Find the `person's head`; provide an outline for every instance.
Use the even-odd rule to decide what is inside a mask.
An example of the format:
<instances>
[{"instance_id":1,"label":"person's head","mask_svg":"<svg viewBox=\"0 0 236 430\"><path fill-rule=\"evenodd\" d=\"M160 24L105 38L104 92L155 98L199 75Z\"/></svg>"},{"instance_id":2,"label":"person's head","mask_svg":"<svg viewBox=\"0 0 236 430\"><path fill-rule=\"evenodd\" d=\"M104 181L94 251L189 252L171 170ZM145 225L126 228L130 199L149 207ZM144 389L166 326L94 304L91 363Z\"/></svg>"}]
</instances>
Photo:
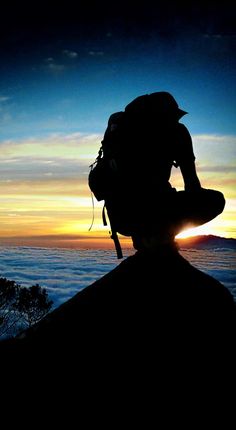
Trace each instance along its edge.
<instances>
[{"instance_id":1,"label":"person's head","mask_svg":"<svg viewBox=\"0 0 236 430\"><path fill-rule=\"evenodd\" d=\"M163 92L165 91L161 92L155 92L148 95L150 107L153 113L156 114L166 115L177 118L178 120L187 113L187 112L180 109L175 99L169 92Z\"/></svg>"},{"instance_id":2,"label":"person's head","mask_svg":"<svg viewBox=\"0 0 236 430\"><path fill-rule=\"evenodd\" d=\"M179 108L177 103L173 96L168 92L156 92L149 94L142 95L136 98L132 101L126 106L125 111L131 115L137 115L149 117L161 116L164 119L169 119L167 118L178 120L187 113Z\"/></svg>"}]
</instances>

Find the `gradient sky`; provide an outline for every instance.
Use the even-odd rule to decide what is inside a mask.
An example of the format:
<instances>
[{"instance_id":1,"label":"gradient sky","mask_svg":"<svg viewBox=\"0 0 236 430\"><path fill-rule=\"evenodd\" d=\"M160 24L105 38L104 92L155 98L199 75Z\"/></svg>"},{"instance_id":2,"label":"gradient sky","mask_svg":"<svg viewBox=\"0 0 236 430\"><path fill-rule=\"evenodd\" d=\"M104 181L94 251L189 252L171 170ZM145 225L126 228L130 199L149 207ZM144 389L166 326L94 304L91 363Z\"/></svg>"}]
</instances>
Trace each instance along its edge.
<instances>
[{"instance_id":1,"label":"gradient sky","mask_svg":"<svg viewBox=\"0 0 236 430\"><path fill-rule=\"evenodd\" d=\"M226 197L226 206L222 215L194 232L201 232L236 238L236 120L236 6L214 2L157 2L153 5L134 5L130 2L128 8L123 0L112 7L100 2L90 2L87 6L80 2L73 4L60 2L56 11L51 5L14 6L14 15L10 6L4 6L2 21L0 51L1 56L0 71L0 168L0 243L73 246L113 245L109 239L108 230L102 226L101 215L102 204L95 202L95 221L92 231L88 232L92 217L92 204L87 182L89 166L96 156L110 113L124 109L126 104L139 95L156 91L168 91L172 93L182 108L190 113L182 120L192 135L198 173L203 187L221 190ZM180 175L175 170L173 184L179 189L184 188Z\"/></svg>"}]
</instances>

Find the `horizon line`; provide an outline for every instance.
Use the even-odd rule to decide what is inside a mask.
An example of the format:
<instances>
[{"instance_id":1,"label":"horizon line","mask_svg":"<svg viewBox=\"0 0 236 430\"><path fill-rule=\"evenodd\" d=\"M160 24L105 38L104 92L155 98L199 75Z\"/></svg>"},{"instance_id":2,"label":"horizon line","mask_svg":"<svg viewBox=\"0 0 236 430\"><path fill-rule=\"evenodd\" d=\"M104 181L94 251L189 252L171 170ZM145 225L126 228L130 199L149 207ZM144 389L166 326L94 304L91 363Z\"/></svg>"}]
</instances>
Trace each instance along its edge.
<instances>
[{"instance_id":1,"label":"horizon line","mask_svg":"<svg viewBox=\"0 0 236 430\"><path fill-rule=\"evenodd\" d=\"M70 235L63 234L61 235L53 235L31 236L26 237L22 236L8 237L0 237L0 246L19 247L57 248L76 249L105 249L110 250L114 249L114 244L110 237L97 237L89 238L74 234ZM195 242L202 238L217 238L225 240L236 240L234 237L228 237L212 234L199 234L180 238L176 237L175 240L179 243ZM120 234L119 239L123 249L132 249L133 247L131 237L121 236Z\"/></svg>"}]
</instances>

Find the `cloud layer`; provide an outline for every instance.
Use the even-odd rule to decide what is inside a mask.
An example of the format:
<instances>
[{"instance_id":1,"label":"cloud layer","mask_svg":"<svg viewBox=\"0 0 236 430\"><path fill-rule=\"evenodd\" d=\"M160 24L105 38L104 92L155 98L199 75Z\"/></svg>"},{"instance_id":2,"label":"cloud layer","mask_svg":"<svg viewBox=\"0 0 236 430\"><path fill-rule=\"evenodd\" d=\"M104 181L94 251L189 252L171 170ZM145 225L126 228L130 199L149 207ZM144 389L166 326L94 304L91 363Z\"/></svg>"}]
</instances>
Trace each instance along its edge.
<instances>
[{"instance_id":1,"label":"cloud layer","mask_svg":"<svg viewBox=\"0 0 236 430\"><path fill-rule=\"evenodd\" d=\"M119 264L114 251L104 250L86 250L52 249L29 247L0 247L0 276L13 280L24 286L30 286L37 283L46 288L50 297L54 302L53 306L56 307L75 295L78 291L92 283L107 273ZM236 299L236 274L235 253L216 250L205 251L189 250L186 251L182 250L181 252L185 258L198 268L213 276L224 284L232 293ZM133 254L134 250L125 249L124 252L125 257Z\"/></svg>"},{"instance_id":2,"label":"cloud layer","mask_svg":"<svg viewBox=\"0 0 236 430\"><path fill-rule=\"evenodd\" d=\"M71 297L83 288L95 281L115 267L118 263L115 253L104 250L97 251L87 250L65 250L41 248L19 247L14 248L0 247L0 272L1 276L15 281L24 286L30 286L36 283L43 287L46 287L49 294L54 303L54 307L56 307Z\"/></svg>"}]
</instances>

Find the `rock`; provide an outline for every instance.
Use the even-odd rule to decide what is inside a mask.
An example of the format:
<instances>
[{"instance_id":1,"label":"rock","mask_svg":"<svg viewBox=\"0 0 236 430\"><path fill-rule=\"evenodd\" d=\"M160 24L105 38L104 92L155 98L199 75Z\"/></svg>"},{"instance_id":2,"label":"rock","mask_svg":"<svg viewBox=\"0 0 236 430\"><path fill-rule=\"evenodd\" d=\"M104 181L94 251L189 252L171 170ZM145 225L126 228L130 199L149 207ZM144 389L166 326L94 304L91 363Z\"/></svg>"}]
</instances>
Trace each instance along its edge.
<instances>
[{"instance_id":1,"label":"rock","mask_svg":"<svg viewBox=\"0 0 236 430\"><path fill-rule=\"evenodd\" d=\"M138 418L141 412L153 422L156 418L157 405L162 421L171 418L168 412L176 410L186 420L186 408L194 416L205 418L207 413L211 416L209 409L209 399L214 400L214 408L218 408L234 388L235 336L235 304L229 291L217 280L195 268L175 250L163 250L152 254L139 252L125 260L112 271L76 295L51 313L31 329L14 339L0 343L0 352L2 368L2 385L5 394L9 387L11 393L23 388L27 394L34 393L32 400L37 405L43 400L51 404L51 400L68 405L66 415L71 416L71 405L74 404L76 416L78 406L89 407L90 412L98 409L107 416L107 410L124 420ZM6 375L6 386L3 381Z\"/></svg>"},{"instance_id":2,"label":"rock","mask_svg":"<svg viewBox=\"0 0 236 430\"><path fill-rule=\"evenodd\" d=\"M235 325L235 304L232 296L226 287L210 276L195 268L175 250L163 249L156 253L138 252L125 260L112 271L76 295L51 313L31 329L23 333L15 339L1 343L1 351L27 351L27 355L31 354L35 357L46 354L61 357L64 351L75 360L86 361L90 356L105 358L108 354L116 358L124 355L134 357L144 350L149 354L167 355L171 354L184 355L186 351L191 354L214 352L233 345Z\"/></svg>"}]
</instances>

